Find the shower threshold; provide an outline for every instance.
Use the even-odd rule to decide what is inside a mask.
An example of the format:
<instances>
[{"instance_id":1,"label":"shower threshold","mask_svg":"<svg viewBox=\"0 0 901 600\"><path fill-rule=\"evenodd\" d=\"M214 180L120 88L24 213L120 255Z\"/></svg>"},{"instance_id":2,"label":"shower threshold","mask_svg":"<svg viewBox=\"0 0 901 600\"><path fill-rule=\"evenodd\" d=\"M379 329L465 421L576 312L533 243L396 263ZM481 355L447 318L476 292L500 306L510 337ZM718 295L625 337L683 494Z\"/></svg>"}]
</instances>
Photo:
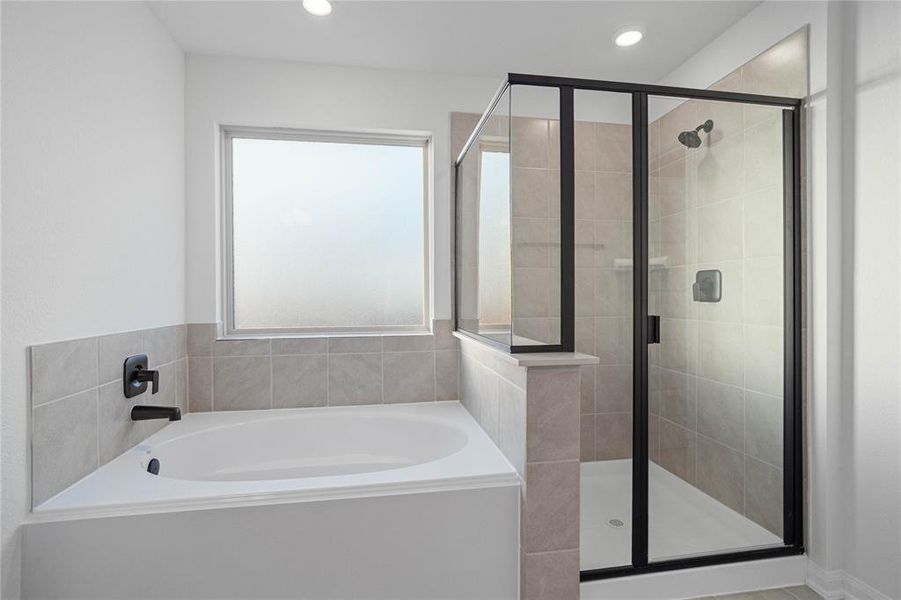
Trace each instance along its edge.
<instances>
[{"instance_id":1,"label":"shower threshold","mask_svg":"<svg viewBox=\"0 0 901 600\"><path fill-rule=\"evenodd\" d=\"M651 561L748 549L783 546L781 538L652 462L649 466L649 557ZM632 461L628 459L581 463L581 502L580 529L582 570L631 565L631 481Z\"/></svg>"}]
</instances>

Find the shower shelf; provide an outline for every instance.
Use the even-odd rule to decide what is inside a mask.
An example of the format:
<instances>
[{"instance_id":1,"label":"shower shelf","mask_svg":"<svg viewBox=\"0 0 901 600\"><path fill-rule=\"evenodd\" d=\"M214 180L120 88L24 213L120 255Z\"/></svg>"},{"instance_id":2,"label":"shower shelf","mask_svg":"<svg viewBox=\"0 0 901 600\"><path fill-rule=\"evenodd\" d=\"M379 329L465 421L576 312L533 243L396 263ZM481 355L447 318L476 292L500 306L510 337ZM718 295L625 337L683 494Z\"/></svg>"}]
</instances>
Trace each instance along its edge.
<instances>
[{"instance_id":1,"label":"shower shelf","mask_svg":"<svg viewBox=\"0 0 901 600\"><path fill-rule=\"evenodd\" d=\"M650 270L668 269L668 256L650 258L648 262L648 266ZM633 270L633 259L629 258L616 258L614 261L614 270Z\"/></svg>"}]
</instances>

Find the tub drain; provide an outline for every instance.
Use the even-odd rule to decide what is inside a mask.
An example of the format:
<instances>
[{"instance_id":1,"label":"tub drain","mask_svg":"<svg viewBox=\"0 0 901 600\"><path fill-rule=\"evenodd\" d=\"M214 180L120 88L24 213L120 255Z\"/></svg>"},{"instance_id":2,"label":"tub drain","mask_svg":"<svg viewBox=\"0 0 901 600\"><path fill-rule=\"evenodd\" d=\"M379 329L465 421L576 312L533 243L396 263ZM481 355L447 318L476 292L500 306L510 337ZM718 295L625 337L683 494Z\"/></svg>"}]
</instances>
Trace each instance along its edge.
<instances>
[{"instance_id":1,"label":"tub drain","mask_svg":"<svg viewBox=\"0 0 901 600\"><path fill-rule=\"evenodd\" d=\"M618 519L611 519L607 521L608 526L615 528L621 528L624 526L624 522L622 520Z\"/></svg>"}]
</instances>

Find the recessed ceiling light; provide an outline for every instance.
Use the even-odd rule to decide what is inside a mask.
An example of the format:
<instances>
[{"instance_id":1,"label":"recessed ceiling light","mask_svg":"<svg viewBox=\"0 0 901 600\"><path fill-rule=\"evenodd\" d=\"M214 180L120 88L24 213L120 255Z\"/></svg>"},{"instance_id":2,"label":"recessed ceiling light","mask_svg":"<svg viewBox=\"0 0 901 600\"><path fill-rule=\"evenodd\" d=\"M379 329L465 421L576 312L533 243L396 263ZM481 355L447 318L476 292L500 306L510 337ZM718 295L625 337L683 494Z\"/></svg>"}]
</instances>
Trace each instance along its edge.
<instances>
[{"instance_id":1,"label":"recessed ceiling light","mask_svg":"<svg viewBox=\"0 0 901 600\"><path fill-rule=\"evenodd\" d=\"M332 11L332 6L329 0L303 0L302 5L310 14L317 16L324 16L329 15Z\"/></svg>"},{"instance_id":2,"label":"recessed ceiling light","mask_svg":"<svg viewBox=\"0 0 901 600\"><path fill-rule=\"evenodd\" d=\"M632 46L640 42L643 37L642 31L634 27L628 27L620 30L615 34L614 43L620 47L627 47Z\"/></svg>"}]
</instances>

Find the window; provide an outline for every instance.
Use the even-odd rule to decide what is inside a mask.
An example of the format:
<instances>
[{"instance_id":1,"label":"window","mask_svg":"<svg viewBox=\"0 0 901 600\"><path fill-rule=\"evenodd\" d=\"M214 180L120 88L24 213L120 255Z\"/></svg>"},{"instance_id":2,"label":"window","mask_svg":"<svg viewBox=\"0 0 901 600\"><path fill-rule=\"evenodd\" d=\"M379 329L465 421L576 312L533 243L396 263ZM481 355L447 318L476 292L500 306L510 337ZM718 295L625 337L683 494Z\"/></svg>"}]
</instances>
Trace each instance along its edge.
<instances>
[{"instance_id":1,"label":"window","mask_svg":"<svg viewBox=\"0 0 901 600\"><path fill-rule=\"evenodd\" d=\"M377 135L227 127L222 129L224 190L224 302L227 333L329 333L399 331L421 331L427 328L428 285L427 198L428 138L423 136Z\"/></svg>"}]
</instances>

